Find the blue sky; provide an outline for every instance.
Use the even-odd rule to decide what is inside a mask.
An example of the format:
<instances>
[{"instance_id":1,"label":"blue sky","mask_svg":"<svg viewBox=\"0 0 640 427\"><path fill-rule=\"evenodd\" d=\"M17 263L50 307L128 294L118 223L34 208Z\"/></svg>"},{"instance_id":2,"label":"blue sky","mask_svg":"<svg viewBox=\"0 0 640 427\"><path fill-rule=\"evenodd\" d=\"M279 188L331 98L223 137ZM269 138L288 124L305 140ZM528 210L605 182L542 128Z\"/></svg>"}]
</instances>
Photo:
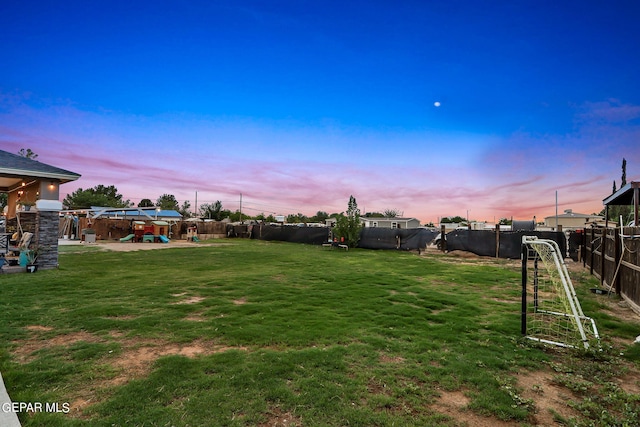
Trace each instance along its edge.
<instances>
[{"instance_id":1,"label":"blue sky","mask_svg":"<svg viewBox=\"0 0 640 427\"><path fill-rule=\"evenodd\" d=\"M640 68L640 3L633 1L402 1L273 1L64 1L2 2L0 15L0 147L11 152L30 147L44 162L83 174L80 180L63 186L65 193L99 184L114 185L132 202L169 193L194 204L197 190L198 204L221 200L226 208L236 209L241 192L248 214L345 211L349 195L354 194L362 211L396 209L426 222L454 214L480 220L541 218L555 213L555 194L558 190L559 208L586 213L599 212L615 178L619 186L622 158L626 157L628 180L640 179L640 86L637 79Z\"/></svg>"}]
</instances>

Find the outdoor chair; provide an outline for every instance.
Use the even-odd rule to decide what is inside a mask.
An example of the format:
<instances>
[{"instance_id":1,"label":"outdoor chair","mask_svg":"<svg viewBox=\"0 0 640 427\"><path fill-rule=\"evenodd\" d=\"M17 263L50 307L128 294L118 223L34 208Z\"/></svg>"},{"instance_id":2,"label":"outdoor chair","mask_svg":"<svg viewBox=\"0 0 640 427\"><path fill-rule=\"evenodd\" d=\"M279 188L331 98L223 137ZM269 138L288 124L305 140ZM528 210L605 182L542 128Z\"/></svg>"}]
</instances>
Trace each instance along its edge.
<instances>
[{"instance_id":1,"label":"outdoor chair","mask_svg":"<svg viewBox=\"0 0 640 427\"><path fill-rule=\"evenodd\" d=\"M10 245L9 250L9 251L18 252L28 249L30 244L33 237L33 233L28 232L24 232L21 238L17 244L16 246L11 247Z\"/></svg>"}]
</instances>

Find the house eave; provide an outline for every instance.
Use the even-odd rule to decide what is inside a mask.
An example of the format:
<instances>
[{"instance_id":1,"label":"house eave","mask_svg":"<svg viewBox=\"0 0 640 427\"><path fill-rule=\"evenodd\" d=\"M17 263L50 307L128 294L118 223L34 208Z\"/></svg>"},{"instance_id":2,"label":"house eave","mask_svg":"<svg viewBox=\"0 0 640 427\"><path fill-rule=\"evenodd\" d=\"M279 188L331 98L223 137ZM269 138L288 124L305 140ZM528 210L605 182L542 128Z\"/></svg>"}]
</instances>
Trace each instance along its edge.
<instances>
[{"instance_id":1,"label":"house eave","mask_svg":"<svg viewBox=\"0 0 640 427\"><path fill-rule=\"evenodd\" d=\"M79 179L81 175L69 172L69 173L38 172L28 170L11 168L0 168L0 175L13 178L20 179L28 178L37 179L54 179L60 181L60 183L64 183L72 181Z\"/></svg>"}]
</instances>

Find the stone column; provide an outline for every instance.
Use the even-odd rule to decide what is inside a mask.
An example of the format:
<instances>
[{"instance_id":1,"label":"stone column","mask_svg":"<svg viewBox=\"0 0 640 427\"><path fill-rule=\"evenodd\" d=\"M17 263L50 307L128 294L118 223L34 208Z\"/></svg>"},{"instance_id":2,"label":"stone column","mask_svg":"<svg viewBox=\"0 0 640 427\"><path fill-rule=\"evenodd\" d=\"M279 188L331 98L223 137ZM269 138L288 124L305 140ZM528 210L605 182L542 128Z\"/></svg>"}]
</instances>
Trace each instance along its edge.
<instances>
[{"instance_id":1,"label":"stone column","mask_svg":"<svg viewBox=\"0 0 640 427\"><path fill-rule=\"evenodd\" d=\"M39 269L50 269L58 267L58 243L59 221L59 212L61 208L61 203L57 201L39 200L37 203L37 224L35 242L38 246L39 253L37 263Z\"/></svg>"},{"instance_id":2,"label":"stone column","mask_svg":"<svg viewBox=\"0 0 640 427\"><path fill-rule=\"evenodd\" d=\"M38 246L39 253L37 261L38 268L43 269L58 268L58 239L59 221L58 212L46 211L42 211L38 213L36 241Z\"/></svg>"}]
</instances>

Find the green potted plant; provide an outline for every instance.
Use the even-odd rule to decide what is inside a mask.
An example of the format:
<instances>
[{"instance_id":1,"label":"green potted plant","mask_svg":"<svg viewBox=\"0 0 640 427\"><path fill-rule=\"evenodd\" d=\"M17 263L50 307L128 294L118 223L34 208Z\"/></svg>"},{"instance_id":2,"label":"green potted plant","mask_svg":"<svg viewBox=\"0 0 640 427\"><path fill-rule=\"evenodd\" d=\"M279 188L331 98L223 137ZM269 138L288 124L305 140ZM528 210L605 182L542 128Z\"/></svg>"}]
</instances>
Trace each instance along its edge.
<instances>
[{"instance_id":1,"label":"green potted plant","mask_svg":"<svg viewBox=\"0 0 640 427\"><path fill-rule=\"evenodd\" d=\"M24 251L27 261L26 269L27 273L34 273L37 271L37 267L38 267L36 263L39 253L39 248L35 247L32 248L25 251Z\"/></svg>"}]
</instances>

